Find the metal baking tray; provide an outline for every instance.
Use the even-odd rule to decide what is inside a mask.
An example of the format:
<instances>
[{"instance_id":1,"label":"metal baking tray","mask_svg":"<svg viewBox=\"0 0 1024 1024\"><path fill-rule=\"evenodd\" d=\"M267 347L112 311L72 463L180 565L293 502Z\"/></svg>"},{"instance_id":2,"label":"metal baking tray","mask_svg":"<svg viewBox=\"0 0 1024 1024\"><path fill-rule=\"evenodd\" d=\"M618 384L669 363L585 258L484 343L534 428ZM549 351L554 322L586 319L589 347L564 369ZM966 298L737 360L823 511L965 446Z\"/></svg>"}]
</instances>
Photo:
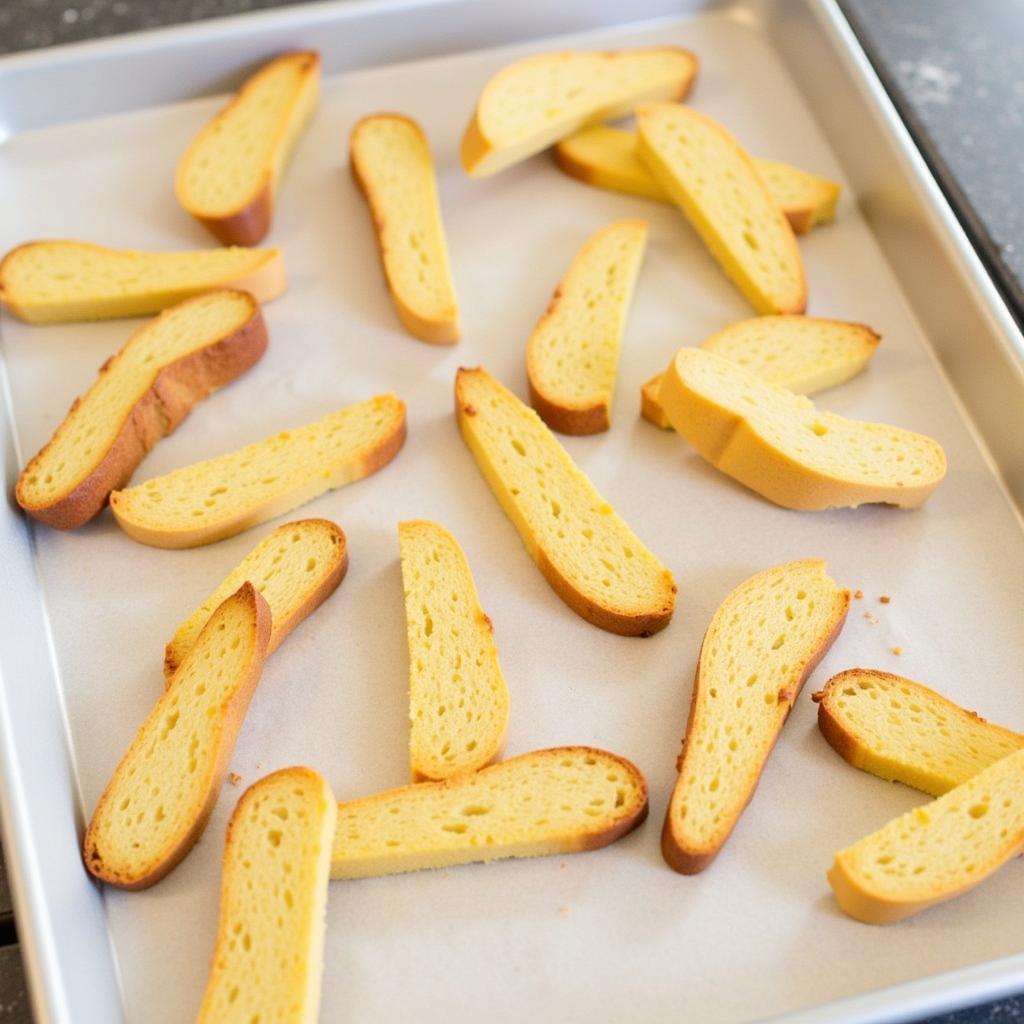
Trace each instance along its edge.
<instances>
[{"instance_id":1,"label":"metal baking tray","mask_svg":"<svg viewBox=\"0 0 1024 1024\"><path fill-rule=\"evenodd\" d=\"M1021 695L1024 461L1024 349L1020 336L832 0L634 0L359 1L308 5L0 60L0 250L32 237L77 236L118 245L189 248L211 242L174 204L169 183L178 153L227 92L267 56L293 46L321 49L326 75L323 103L286 179L270 243L285 248L291 291L266 309L272 345L259 367L202 406L146 459L145 478L392 388L410 404L408 447L379 475L311 503L301 514L335 517L348 532L353 567L341 589L269 662L231 766L249 782L284 763L308 763L324 771L341 799L403 783L407 777L404 624L394 522L413 515L439 519L461 539L493 622L513 701L508 753L573 741L602 745L635 759L651 783L652 820L621 843L587 856L501 863L331 886L322 1019L461 1019L486 1007L489 1019L899 1021L995 997L1024 987L1019 927L1020 864L1011 865L969 896L894 927L872 930L839 914L823 878L834 851L922 799L846 767L817 734L809 692L830 673L859 663L905 672L1009 725L1024 728ZM568 181L543 156L486 181L468 181L457 167L456 144L481 84L506 61L540 48L612 48L657 40L691 46L703 60L692 103L729 123L752 151L840 178L846 186L837 223L804 238L813 313L868 321L885 336L870 371L820 400L828 408L937 435L950 457L950 477L923 509L798 514L771 507L706 467L682 442L637 420L637 388L673 351L750 312L674 210ZM202 842L169 878L144 894L101 892L86 879L78 854L84 818L161 687L161 648L171 630L270 526L201 550L168 553L135 545L105 515L71 535L30 527L9 501L0 513L0 777L5 846L34 1006L41 1021L178 1021L195 1013L212 947L224 826L239 791L227 785ZM450 410L455 366L481 363L522 395L524 340L577 246L615 216L647 216L652 234L624 348L613 430L565 444L639 534L676 573L681 599L671 627L648 641L611 637L575 618L540 579L459 441ZM827 557L833 576L866 595L797 705L751 805L716 865L695 879L672 874L659 859L658 830L671 786L701 634L715 607L736 583L764 566L802 555ZM424 346L401 332L382 284L368 216L345 168L348 130L361 114L397 108L421 120L435 148L466 337L453 349ZM5 489L134 325L122 322L31 329L0 319L0 452Z\"/></svg>"}]
</instances>

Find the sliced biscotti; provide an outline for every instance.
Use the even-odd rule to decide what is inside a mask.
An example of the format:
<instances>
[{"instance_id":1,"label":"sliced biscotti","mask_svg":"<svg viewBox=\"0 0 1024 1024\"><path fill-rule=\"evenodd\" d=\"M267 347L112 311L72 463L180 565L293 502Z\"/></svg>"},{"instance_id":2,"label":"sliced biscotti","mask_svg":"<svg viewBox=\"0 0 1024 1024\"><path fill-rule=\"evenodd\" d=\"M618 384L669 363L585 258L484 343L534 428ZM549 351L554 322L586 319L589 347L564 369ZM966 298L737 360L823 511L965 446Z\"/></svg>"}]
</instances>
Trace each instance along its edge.
<instances>
[{"instance_id":1,"label":"sliced biscotti","mask_svg":"<svg viewBox=\"0 0 1024 1024\"><path fill-rule=\"evenodd\" d=\"M566 434L593 434L609 429L621 342L636 280L646 244L647 226L643 220L621 220L594 234L577 254L528 341L526 363L532 405L551 428Z\"/></svg>"},{"instance_id":2,"label":"sliced biscotti","mask_svg":"<svg viewBox=\"0 0 1024 1024\"><path fill-rule=\"evenodd\" d=\"M328 884L337 808L329 786L319 773L303 766L282 769L256 782L241 797L229 823L223 858L219 924L210 974L197 1021L201 1024L249 1024L260 1020L308 1024L316 1024L320 1000Z\"/></svg>"},{"instance_id":3,"label":"sliced biscotti","mask_svg":"<svg viewBox=\"0 0 1024 1024\"><path fill-rule=\"evenodd\" d=\"M638 150L647 168L683 212L720 265L758 313L802 313L807 305L807 288L803 262L792 230L748 154L729 132L707 116L680 104L658 103L637 108Z\"/></svg>"},{"instance_id":4,"label":"sliced biscotti","mask_svg":"<svg viewBox=\"0 0 1024 1024\"><path fill-rule=\"evenodd\" d=\"M572 610L596 626L618 634L648 636L666 626L674 611L676 588L672 575L602 497L536 414L483 369L459 369L455 389L457 419L462 436L503 509L516 527L525 547L552 588Z\"/></svg>"},{"instance_id":5,"label":"sliced biscotti","mask_svg":"<svg viewBox=\"0 0 1024 1024\"><path fill-rule=\"evenodd\" d=\"M944 795L895 819L876 832L838 853L827 876L841 909L851 917L871 925L895 922L967 892L1024 850L1024 749L993 763Z\"/></svg>"},{"instance_id":6,"label":"sliced biscotti","mask_svg":"<svg viewBox=\"0 0 1024 1024\"><path fill-rule=\"evenodd\" d=\"M786 217L796 234L807 234L815 226L833 221L841 191L841 184L780 161L755 158L755 165L773 198Z\"/></svg>"},{"instance_id":7,"label":"sliced biscotti","mask_svg":"<svg viewBox=\"0 0 1024 1024\"><path fill-rule=\"evenodd\" d=\"M99 880L121 888L140 889L154 884L177 865L200 837L216 801L239 732L262 671L271 629L270 608L250 583L246 583L215 611L119 764L98 803L84 837L84 863L91 874Z\"/></svg>"},{"instance_id":8,"label":"sliced biscotti","mask_svg":"<svg viewBox=\"0 0 1024 1024\"><path fill-rule=\"evenodd\" d=\"M788 508L807 510L857 506L867 503L886 503L910 508L921 505L944 478L947 463L942 448L931 438L897 427L846 419L836 414L817 410L809 399L765 381L728 358L699 349L681 349L664 375L658 398L672 426L714 466L771 501Z\"/></svg>"},{"instance_id":9,"label":"sliced biscotti","mask_svg":"<svg viewBox=\"0 0 1024 1024\"><path fill-rule=\"evenodd\" d=\"M679 873L694 874L704 870L721 850L753 795L763 769L802 686L843 628L851 594L834 583L821 560L802 560L770 568L751 577L729 594L714 616L704 637L695 678L688 721L678 766L679 774L663 824L662 849L666 862Z\"/></svg>"},{"instance_id":10,"label":"sliced biscotti","mask_svg":"<svg viewBox=\"0 0 1024 1024\"><path fill-rule=\"evenodd\" d=\"M185 548L211 543L236 534L289 511L326 492L364 478L389 464L401 447L405 437L405 405L392 394L385 394L330 414L324 418L249 445L241 449L185 467L111 494L110 505L118 524L134 540L161 548Z\"/></svg>"},{"instance_id":11,"label":"sliced biscotti","mask_svg":"<svg viewBox=\"0 0 1024 1024\"><path fill-rule=\"evenodd\" d=\"M141 316L157 313L188 298L213 289L229 288L248 292L261 304L280 296L286 288L285 262L279 249L230 248L184 252L160 252L113 249L84 242L63 240L26 243L10 251L0 263L0 300L14 316L28 323L44 324Z\"/></svg>"},{"instance_id":12,"label":"sliced biscotti","mask_svg":"<svg viewBox=\"0 0 1024 1024\"><path fill-rule=\"evenodd\" d=\"M254 245L264 238L270 227L280 178L301 133L316 107L320 81L320 56L314 51L300 51L282 54L257 71L189 146L179 163L174 185L179 204L226 245Z\"/></svg>"},{"instance_id":13,"label":"sliced biscotti","mask_svg":"<svg viewBox=\"0 0 1024 1024\"><path fill-rule=\"evenodd\" d=\"M645 819L648 807L646 782L638 769L626 759L591 747L573 746L531 752L452 780L416 784L340 804L331 865L331 878L362 878L476 862L584 852L606 846L632 831Z\"/></svg>"},{"instance_id":14,"label":"sliced biscotti","mask_svg":"<svg viewBox=\"0 0 1024 1024\"><path fill-rule=\"evenodd\" d=\"M350 137L350 156L353 175L368 200L374 220L385 277L401 322L414 336L431 343L453 343L459 339L458 308L448 255L432 154L425 135L417 122L398 114L376 114L358 121Z\"/></svg>"},{"instance_id":15,"label":"sliced biscotti","mask_svg":"<svg viewBox=\"0 0 1024 1024\"><path fill-rule=\"evenodd\" d=\"M482 93L473 116L463 135L460 152L462 164L469 176L481 177L493 174L536 153L588 125L625 116L641 101L682 99L687 95L697 71L698 61L692 53L677 47L651 47L605 52L561 52L540 54L511 64L489 80Z\"/></svg>"}]
</instances>

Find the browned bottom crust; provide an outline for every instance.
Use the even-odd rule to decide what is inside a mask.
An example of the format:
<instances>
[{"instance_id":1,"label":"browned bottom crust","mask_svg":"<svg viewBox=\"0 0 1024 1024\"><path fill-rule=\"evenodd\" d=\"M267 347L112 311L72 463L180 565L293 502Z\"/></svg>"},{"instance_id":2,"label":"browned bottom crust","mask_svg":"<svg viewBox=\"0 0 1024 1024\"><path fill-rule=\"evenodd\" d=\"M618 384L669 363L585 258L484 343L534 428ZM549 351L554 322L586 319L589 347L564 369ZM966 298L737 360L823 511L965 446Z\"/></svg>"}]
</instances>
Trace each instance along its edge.
<instances>
[{"instance_id":1,"label":"browned bottom crust","mask_svg":"<svg viewBox=\"0 0 1024 1024\"><path fill-rule=\"evenodd\" d=\"M272 219L273 205L268 184L264 186L258 196L236 213L222 217L206 217L192 211L188 211L225 246L253 246L262 241L270 230Z\"/></svg>"},{"instance_id":2,"label":"browned bottom crust","mask_svg":"<svg viewBox=\"0 0 1024 1024\"><path fill-rule=\"evenodd\" d=\"M540 392L528 374L528 383L531 405L551 429L563 434L579 436L597 434L608 430L610 426L609 410L607 404L602 403L582 408L571 408L551 402Z\"/></svg>"}]
</instances>

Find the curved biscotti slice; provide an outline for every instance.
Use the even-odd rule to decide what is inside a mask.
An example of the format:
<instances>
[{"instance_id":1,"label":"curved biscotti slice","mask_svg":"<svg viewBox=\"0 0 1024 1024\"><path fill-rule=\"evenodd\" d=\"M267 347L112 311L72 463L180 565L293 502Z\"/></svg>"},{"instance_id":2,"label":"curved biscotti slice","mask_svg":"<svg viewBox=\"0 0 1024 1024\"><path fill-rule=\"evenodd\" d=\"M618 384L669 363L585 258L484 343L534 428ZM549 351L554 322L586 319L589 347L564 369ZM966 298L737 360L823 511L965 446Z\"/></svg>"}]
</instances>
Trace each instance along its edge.
<instances>
[{"instance_id":1,"label":"curved biscotti slice","mask_svg":"<svg viewBox=\"0 0 1024 1024\"><path fill-rule=\"evenodd\" d=\"M576 746L531 752L452 780L415 784L339 805L331 868L331 878L363 878L477 862L585 852L611 844L641 824L648 812L647 785L640 771L628 760L598 749Z\"/></svg>"},{"instance_id":2,"label":"curved biscotti slice","mask_svg":"<svg viewBox=\"0 0 1024 1024\"><path fill-rule=\"evenodd\" d=\"M254 548L177 630L165 649L164 674L170 679L193 646L213 611L246 581L251 582L268 603L272 618L268 655L278 647L293 629L321 605L339 586L348 568L347 542L344 532L335 523L322 519L307 519L287 523L275 529Z\"/></svg>"},{"instance_id":3,"label":"curved biscotti slice","mask_svg":"<svg viewBox=\"0 0 1024 1024\"><path fill-rule=\"evenodd\" d=\"M197 1021L201 1024L248 1024L260 1020L308 1024L316 1024L320 1000L327 898L332 845L338 811L328 783L315 771L302 767L281 769L255 783L241 797L229 823L223 858L219 922L211 969Z\"/></svg>"},{"instance_id":4,"label":"curved biscotti slice","mask_svg":"<svg viewBox=\"0 0 1024 1024\"><path fill-rule=\"evenodd\" d=\"M399 114L377 114L362 119L354 128L349 142L352 171L371 208L387 283L401 322L416 337L432 343L455 343L459 336L458 307L449 262L432 154L424 133L417 123Z\"/></svg>"},{"instance_id":5,"label":"curved biscotti slice","mask_svg":"<svg viewBox=\"0 0 1024 1024\"><path fill-rule=\"evenodd\" d=\"M841 189L841 184L780 161L755 158L754 163L769 192L786 217L796 234L807 234L814 226L834 221Z\"/></svg>"},{"instance_id":6,"label":"curved biscotti slice","mask_svg":"<svg viewBox=\"0 0 1024 1024\"><path fill-rule=\"evenodd\" d=\"M678 764L679 774L663 824L662 849L666 862L675 870L690 875L704 870L721 850L753 795L763 769L802 686L843 628L851 595L833 582L821 560L802 560L770 568L751 577L730 593L713 617L703 641L694 684L685 738Z\"/></svg>"},{"instance_id":7,"label":"curved biscotti slice","mask_svg":"<svg viewBox=\"0 0 1024 1024\"><path fill-rule=\"evenodd\" d=\"M577 254L528 341L526 363L532 405L551 428L566 434L592 434L608 430L621 344L636 279L646 246L647 226L643 220L624 220L615 222L592 236Z\"/></svg>"},{"instance_id":8,"label":"curved biscotti slice","mask_svg":"<svg viewBox=\"0 0 1024 1024\"><path fill-rule=\"evenodd\" d=\"M1024 749L994 763L929 804L914 809L888 823L878 831L838 853L827 876L841 909L851 917L868 924L890 924L967 892L1024 850Z\"/></svg>"},{"instance_id":9,"label":"curved biscotti slice","mask_svg":"<svg viewBox=\"0 0 1024 1024\"><path fill-rule=\"evenodd\" d=\"M937 797L968 780L994 762L1024 747L1024 735L988 722L924 686L909 679L881 671L857 668L834 675L814 698L818 703L818 726L829 743L849 764L889 781L898 781Z\"/></svg>"},{"instance_id":10,"label":"curved biscotti slice","mask_svg":"<svg viewBox=\"0 0 1024 1024\"><path fill-rule=\"evenodd\" d=\"M400 450L405 437L405 405L391 393L337 411L312 423L282 433L221 456L190 465L125 490L112 492L110 506L122 530L139 542L162 548L194 547L227 538L291 510L332 489L360 480L386 466Z\"/></svg>"},{"instance_id":11,"label":"curved biscotti slice","mask_svg":"<svg viewBox=\"0 0 1024 1024\"><path fill-rule=\"evenodd\" d=\"M606 52L561 52L540 54L514 63L489 79L461 142L460 156L465 172L474 177L488 176L530 156L588 125L625 116L641 101L684 99L699 68L696 56L678 47L649 47Z\"/></svg>"},{"instance_id":12,"label":"curved biscotti slice","mask_svg":"<svg viewBox=\"0 0 1024 1024\"><path fill-rule=\"evenodd\" d=\"M637 108L638 150L646 166L686 216L717 261L758 313L803 313L807 303L807 286L802 260L792 229L777 205L748 154L725 128L706 116L684 105L661 103Z\"/></svg>"},{"instance_id":13,"label":"curved biscotti slice","mask_svg":"<svg viewBox=\"0 0 1024 1024\"><path fill-rule=\"evenodd\" d=\"M478 770L499 758L504 741L509 711L509 697L493 637L493 624L481 608L466 556L453 536L438 524L426 521L406 521L398 524L410 668L410 763L413 780L446 779Z\"/></svg>"},{"instance_id":14,"label":"curved biscotti slice","mask_svg":"<svg viewBox=\"0 0 1024 1024\"><path fill-rule=\"evenodd\" d=\"M198 840L213 809L252 696L260 678L271 628L269 607L251 584L246 583L216 610L121 761L95 809L84 838L84 863L91 874L101 881L121 888L140 889L153 885L176 866Z\"/></svg>"},{"instance_id":15,"label":"curved biscotti slice","mask_svg":"<svg viewBox=\"0 0 1024 1024\"><path fill-rule=\"evenodd\" d=\"M247 292L263 304L281 295L286 287L285 266L281 250L234 248L180 252L152 252L113 249L78 241L47 241L27 243L10 251L0 263L0 299L13 315L28 323L45 324L151 315L207 290L229 288Z\"/></svg>"},{"instance_id":16,"label":"curved biscotti slice","mask_svg":"<svg viewBox=\"0 0 1024 1024\"><path fill-rule=\"evenodd\" d=\"M279 180L302 131L316 107L320 80L320 57L315 51L286 52L260 69L202 131L184 154L177 169L175 192L181 206L204 225L221 242L228 245L254 245L263 239L270 228Z\"/></svg>"},{"instance_id":17,"label":"curved biscotti slice","mask_svg":"<svg viewBox=\"0 0 1024 1024\"><path fill-rule=\"evenodd\" d=\"M462 436L503 509L515 525L529 554L558 596L577 614L600 628L623 635L647 636L667 626L674 610L676 587L671 573L637 537L600 494L535 413L483 369L459 369L456 380L456 415Z\"/></svg>"},{"instance_id":18,"label":"curved biscotti slice","mask_svg":"<svg viewBox=\"0 0 1024 1024\"><path fill-rule=\"evenodd\" d=\"M921 505L944 478L947 463L942 448L931 438L897 427L846 419L836 414L817 410L809 399L765 381L727 358L698 349L681 349L664 375L658 398L672 426L714 466L771 501L788 508L807 510L857 506L867 503L886 503L909 508Z\"/></svg>"}]
</instances>

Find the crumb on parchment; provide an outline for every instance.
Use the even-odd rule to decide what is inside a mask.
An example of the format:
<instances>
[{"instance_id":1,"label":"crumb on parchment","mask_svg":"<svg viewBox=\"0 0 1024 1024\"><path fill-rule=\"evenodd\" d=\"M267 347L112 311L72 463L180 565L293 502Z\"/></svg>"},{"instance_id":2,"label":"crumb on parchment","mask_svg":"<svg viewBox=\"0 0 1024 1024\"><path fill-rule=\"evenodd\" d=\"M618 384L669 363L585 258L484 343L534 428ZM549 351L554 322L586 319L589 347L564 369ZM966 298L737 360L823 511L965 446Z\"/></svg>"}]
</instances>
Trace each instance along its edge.
<instances>
[{"instance_id":1,"label":"crumb on parchment","mask_svg":"<svg viewBox=\"0 0 1024 1024\"><path fill-rule=\"evenodd\" d=\"M889 649L893 655L898 656L902 655L903 651L902 647L898 646L895 646Z\"/></svg>"},{"instance_id":2,"label":"crumb on parchment","mask_svg":"<svg viewBox=\"0 0 1024 1024\"><path fill-rule=\"evenodd\" d=\"M891 601L891 597L888 595L881 595L879 599L880 603L885 604L889 604Z\"/></svg>"},{"instance_id":3,"label":"crumb on parchment","mask_svg":"<svg viewBox=\"0 0 1024 1024\"><path fill-rule=\"evenodd\" d=\"M874 625L878 623L878 618L873 615L869 612L863 613L863 617L869 624Z\"/></svg>"},{"instance_id":4,"label":"crumb on parchment","mask_svg":"<svg viewBox=\"0 0 1024 1024\"><path fill-rule=\"evenodd\" d=\"M237 786L243 781L243 777L237 773L233 771L228 773L228 782L233 786Z\"/></svg>"},{"instance_id":5,"label":"crumb on parchment","mask_svg":"<svg viewBox=\"0 0 1024 1024\"><path fill-rule=\"evenodd\" d=\"M853 595L855 599L862 599L864 595L862 589L856 589Z\"/></svg>"}]
</instances>

